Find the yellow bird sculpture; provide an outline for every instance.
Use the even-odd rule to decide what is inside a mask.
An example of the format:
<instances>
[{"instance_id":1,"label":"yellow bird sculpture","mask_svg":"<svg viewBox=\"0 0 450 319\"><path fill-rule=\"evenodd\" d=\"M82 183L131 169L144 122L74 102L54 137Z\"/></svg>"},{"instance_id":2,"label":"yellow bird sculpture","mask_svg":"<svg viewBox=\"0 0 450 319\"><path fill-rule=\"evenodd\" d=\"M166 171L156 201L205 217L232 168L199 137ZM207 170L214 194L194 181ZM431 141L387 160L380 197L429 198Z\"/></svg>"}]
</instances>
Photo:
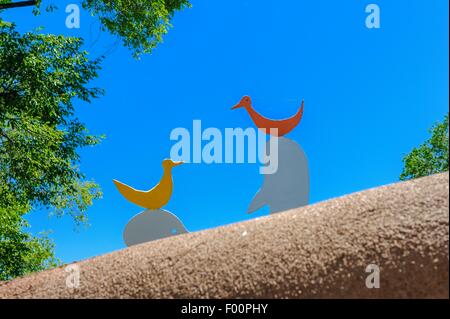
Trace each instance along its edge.
<instances>
[{"instance_id":1,"label":"yellow bird sculpture","mask_svg":"<svg viewBox=\"0 0 450 319\"><path fill-rule=\"evenodd\" d=\"M163 175L159 183L154 187L148 191L137 190L117 180L113 180L120 193L129 201L139 206L152 210L160 209L167 204L171 196L173 187L172 172L173 167L183 164L183 162L175 162L169 159L164 159L162 165L164 171Z\"/></svg>"}]
</instances>

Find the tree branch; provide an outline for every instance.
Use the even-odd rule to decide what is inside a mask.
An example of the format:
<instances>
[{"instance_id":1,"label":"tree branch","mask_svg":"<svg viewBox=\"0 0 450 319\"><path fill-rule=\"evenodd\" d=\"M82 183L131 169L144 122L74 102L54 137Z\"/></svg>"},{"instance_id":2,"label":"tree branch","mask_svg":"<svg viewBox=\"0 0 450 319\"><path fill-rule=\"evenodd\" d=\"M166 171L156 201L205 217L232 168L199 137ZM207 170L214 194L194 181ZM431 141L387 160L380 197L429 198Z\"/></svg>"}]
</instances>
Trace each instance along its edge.
<instances>
[{"instance_id":1,"label":"tree branch","mask_svg":"<svg viewBox=\"0 0 450 319\"><path fill-rule=\"evenodd\" d=\"M14 3L12 3L0 4L0 10L5 9L15 8L22 7L30 6L34 6L38 3L37 2L36 0L32 0L28 1L21 1Z\"/></svg>"}]
</instances>

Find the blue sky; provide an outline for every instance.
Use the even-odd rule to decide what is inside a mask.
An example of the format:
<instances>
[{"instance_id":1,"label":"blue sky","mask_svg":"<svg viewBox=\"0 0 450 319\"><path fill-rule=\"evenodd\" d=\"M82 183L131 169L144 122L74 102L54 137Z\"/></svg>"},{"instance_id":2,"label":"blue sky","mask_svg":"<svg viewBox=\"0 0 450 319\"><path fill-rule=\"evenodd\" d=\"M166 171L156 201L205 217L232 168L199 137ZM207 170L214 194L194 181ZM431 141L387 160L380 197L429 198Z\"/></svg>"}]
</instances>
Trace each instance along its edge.
<instances>
[{"instance_id":1,"label":"blue sky","mask_svg":"<svg viewBox=\"0 0 450 319\"><path fill-rule=\"evenodd\" d=\"M58 1L58 12L34 18L28 9L10 10L3 18L17 23L19 30L26 31L44 25L44 32L84 37L86 49L95 57L106 53L99 79L92 83L106 90L106 95L89 105L78 102L78 114L93 134L105 134L107 138L100 146L82 150L82 170L103 187L104 197L88 210L91 227L76 231L70 218L50 218L43 212L33 212L28 216L34 232L52 228L57 256L64 262L70 262L124 248L122 232L128 220L142 210L121 197L111 180L115 178L141 189L148 189L158 181L162 173L161 160L167 157L174 142L169 139L170 131L177 127L191 128L193 119L201 119L204 127L249 127L253 124L244 111L229 111L230 107L246 94L252 96L255 108L267 117L282 118L294 114L301 101L306 100L303 122L288 136L301 144L309 159L312 203L397 181L402 168L402 157L428 137L427 130L447 112L449 103L448 82L448 1L444 0L301 1L221 0L192 0L193 8L175 14L172 28L162 44L151 54L136 60L114 37L98 30L98 22L83 11L81 17L81 28L69 30L65 26L65 5L78 1ZM224 165L190 164L174 168L174 194L166 208L176 214L192 232L265 215L267 210L251 215L246 215L246 209L262 181L257 164ZM365 8L368 3L377 3L381 9L381 29L367 29Z\"/></svg>"}]
</instances>

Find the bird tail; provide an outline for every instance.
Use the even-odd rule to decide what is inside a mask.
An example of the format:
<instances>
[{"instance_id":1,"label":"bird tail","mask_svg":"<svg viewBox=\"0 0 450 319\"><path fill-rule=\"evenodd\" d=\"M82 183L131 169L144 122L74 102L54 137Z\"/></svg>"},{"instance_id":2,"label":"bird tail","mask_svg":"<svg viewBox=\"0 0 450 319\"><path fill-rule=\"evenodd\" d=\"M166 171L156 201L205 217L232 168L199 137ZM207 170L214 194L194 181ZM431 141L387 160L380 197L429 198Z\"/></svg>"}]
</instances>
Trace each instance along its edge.
<instances>
[{"instance_id":1,"label":"bird tail","mask_svg":"<svg viewBox=\"0 0 450 319\"><path fill-rule=\"evenodd\" d=\"M298 120L299 123L300 121L301 120L303 116L304 106L304 101L303 99L300 107L296 115L295 116Z\"/></svg>"},{"instance_id":2,"label":"bird tail","mask_svg":"<svg viewBox=\"0 0 450 319\"><path fill-rule=\"evenodd\" d=\"M122 195L126 198L127 198L127 196L130 192L131 191L136 191L133 188L117 180L113 180L114 183L116 187Z\"/></svg>"},{"instance_id":3,"label":"bird tail","mask_svg":"<svg viewBox=\"0 0 450 319\"><path fill-rule=\"evenodd\" d=\"M247 211L248 214L252 213L269 204L266 201L266 197L261 190L258 192L257 192L252 201Z\"/></svg>"}]
</instances>

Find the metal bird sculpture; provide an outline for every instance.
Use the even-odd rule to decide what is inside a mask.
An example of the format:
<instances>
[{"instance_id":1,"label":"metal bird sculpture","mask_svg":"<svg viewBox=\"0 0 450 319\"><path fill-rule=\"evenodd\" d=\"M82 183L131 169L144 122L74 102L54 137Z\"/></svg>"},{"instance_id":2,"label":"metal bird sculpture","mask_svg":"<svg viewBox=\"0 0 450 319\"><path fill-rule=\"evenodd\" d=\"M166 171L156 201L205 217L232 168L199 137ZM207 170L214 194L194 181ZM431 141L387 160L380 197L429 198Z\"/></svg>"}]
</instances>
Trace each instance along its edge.
<instances>
[{"instance_id":1,"label":"metal bird sculpture","mask_svg":"<svg viewBox=\"0 0 450 319\"><path fill-rule=\"evenodd\" d=\"M260 129L264 130L266 134L271 134L280 137L285 135L292 131L299 123L302 119L304 106L304 102L303 100L301 106L298 111L295 115L289 118L280 120L275 120L269 119L264 117L253 109L252 104L251 98L248 96L244 96L239 103L232 107L232 109L242 108L242 107L246 109L256 126ZM275 133L269 129L276 129L276 133Z\"/></svg>"},{"instance_id":2,"label":"metal bird sculpture","mask_svg":"<svg viewBox=\"0 0 450 319\"><path fill-rule=\"evenodd\" d=\"M152 210L160 209L167 204L171 196L173 187L172 172L173 167L183 164L183 162L175 162L169 159L165 159L162 163L164 171L162 178L158 184L150 190L146 191L137 190L119 181L113 180L120 193L129 201L139 206Z\"/></svg>"}]
</instances>

